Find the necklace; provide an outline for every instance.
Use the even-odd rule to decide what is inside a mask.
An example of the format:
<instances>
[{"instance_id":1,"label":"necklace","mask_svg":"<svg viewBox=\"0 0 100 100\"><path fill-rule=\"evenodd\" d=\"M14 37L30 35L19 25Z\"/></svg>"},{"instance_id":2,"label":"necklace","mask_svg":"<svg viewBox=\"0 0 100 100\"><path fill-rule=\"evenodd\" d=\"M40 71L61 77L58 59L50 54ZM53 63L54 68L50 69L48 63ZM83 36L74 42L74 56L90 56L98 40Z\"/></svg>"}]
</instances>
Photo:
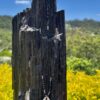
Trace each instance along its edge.
<instances>
[{"instance_id":1,"label":"necklace","mask_svg":"<svg viewBox=\"0 0 100 100\"><path fill-rule=\"evenodd\" d=\"M51 92L51 86L52 82L52 78L51 76L49 80L50 84L49 86L49 90L46 94L46 86L44 85L46 85L44 80L44 76L42 75L41 79L42 78L43 91L43 92L45 96L43 99L44 100L50 100L49 96Z\"/></svg>"}]
</instances>

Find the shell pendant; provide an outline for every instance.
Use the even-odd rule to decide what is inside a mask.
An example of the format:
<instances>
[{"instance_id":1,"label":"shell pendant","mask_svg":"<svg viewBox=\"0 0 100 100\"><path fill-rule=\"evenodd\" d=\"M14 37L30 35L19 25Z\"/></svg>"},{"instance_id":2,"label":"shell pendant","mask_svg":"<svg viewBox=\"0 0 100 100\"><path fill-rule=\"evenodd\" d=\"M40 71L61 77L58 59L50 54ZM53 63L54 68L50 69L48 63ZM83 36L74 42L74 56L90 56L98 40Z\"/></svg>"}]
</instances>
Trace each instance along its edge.
<instances>
[{"instance_id":1,"label":"shell pendant","mask_svg":"<svg viewBox=\"0 0 100 100\"><path fill-rule=\"evenodd\" d=\"M42 99L45 100L50 100L50 99L47 95Z\"/></svg>"}]
</instances>

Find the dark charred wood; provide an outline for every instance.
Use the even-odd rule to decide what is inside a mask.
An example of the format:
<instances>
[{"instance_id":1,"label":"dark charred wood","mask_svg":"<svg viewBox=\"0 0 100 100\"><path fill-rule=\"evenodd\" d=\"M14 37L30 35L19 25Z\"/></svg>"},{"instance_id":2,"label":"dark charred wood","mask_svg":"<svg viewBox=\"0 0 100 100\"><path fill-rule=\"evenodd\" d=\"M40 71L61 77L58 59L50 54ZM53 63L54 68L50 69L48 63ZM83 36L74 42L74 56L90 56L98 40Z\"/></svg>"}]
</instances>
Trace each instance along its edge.
<instances>
[{"instance_id":1,"label":"dark charred wood","mask_svg":"<svg viewBox=\"0 0 100 100\"><path fill-rule=\"evenodd\" d=\"M32 4L32 8L28 8L14 17L12 22L13 30L12 28L13 33L12 38L12 49L13 53L12 57L13 75L13 86L12 86L14 90L14 100L42 100L45 98L50 98L50 100L66 100L66 42L65 37L66 39L65 32L65 24L64 11L61 11L57 12L56 9L56 0L33 0Z\"/></svg>"}]
</instances>

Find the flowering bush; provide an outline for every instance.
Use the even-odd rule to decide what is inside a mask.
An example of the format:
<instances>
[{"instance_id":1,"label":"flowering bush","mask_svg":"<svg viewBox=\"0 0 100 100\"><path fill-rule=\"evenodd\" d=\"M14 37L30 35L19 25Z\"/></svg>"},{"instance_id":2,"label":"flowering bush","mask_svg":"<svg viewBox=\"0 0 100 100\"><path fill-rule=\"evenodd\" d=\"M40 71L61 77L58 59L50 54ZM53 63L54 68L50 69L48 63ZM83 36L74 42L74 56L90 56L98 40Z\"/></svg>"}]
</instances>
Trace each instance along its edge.
<instances>
[{"instance_id":1,"label":"flowering bush","mask_svg":"<svg viewBox=\"0 0 100 100\"><path fill-rule=\"evenodd\" d=\"M76 73L70 70L68 70L67 75L67 100L100 100L100 70L97 70L97 74L92 76L84 74L86 73L84 72L76 72ZM0 100L13 100L13 96L12 83L12 69L10 65L6 64L1 64L0 67Z\"/></svg>"},{"instance_id":2,"label":"flowering bush","mask_svg":"<svg viewBox=\"0 0 100 100\"><path fill-rule=\"evenodd\" d=\"M6 64L1 64L0 67L0 100L13 100L13 96L12 85L12 69L10 65Z\"/></svg>"},{"instance_id":3,"label":"flowering bush","mask_svg":"<svg viewBox=\"0 0 100 100\"><path fill-rule=\"evenodd\" d=\"M73 73L72 71L68 71L67 74L67 96L68 100L100 100L100 71L97 71L97 74L92 76L88 75L87 75L83 72L79 72Z\"/></svg>"}]
</instances>

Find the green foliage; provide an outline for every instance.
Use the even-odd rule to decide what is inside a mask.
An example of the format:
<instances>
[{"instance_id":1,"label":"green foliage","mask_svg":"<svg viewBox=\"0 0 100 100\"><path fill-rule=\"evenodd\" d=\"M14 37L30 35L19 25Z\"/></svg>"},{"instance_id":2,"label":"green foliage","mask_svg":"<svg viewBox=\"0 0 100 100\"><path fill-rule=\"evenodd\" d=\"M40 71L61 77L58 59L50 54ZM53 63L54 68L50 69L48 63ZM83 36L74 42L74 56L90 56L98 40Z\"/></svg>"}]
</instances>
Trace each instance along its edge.
<instances>
[{"instance_id":1,"label":"green foliage","mask_svg":"<svg viewBox=\"0 0 100 100\"><path fill-rule=\"evenodd\" d=\"M82 28L83 32L85 30L88 30L96 34L100 34L100 22L98 22L94 20L90 19L79 20L75 19L77 20L68 21L67 23L71 25L73 28L78 27L78 28Z\"/></svg>"},{"instance_id":2,"label":"green foliage","mask_svg":"<svg viewBox=\"0 0 100 100\"><path fill-rule=\"evenodd\" d=\"M96 72L93 68L93 64L92 64L91 60L81 58L73 57L68 57L67 62L67 64L68 68L66 69L71 70L72 70L76 72L79 71L83 71L87 74L89 75L93 75L97 73Z\"/></svg>"},{"instance_id":3,"label":"green foliage","mask_svg":"<svg viewBox=\"0 0 100 100\"><path fill-rule=\"evenodd\" d=\"M11 57L12 54L11 51L7 50L2 50L4 51L0 52L0 56L6 56Z\"/></svg>"},{"instance_id":4,"label":"green foliage","mask_svg":"<svg viewBox=\"0 0 100 100\"><path fill-rule=\"evenodd\" d=\"M0 29L0 52L2 48L3 49L11 49L11 40L12 42L11 35L11 31L6 29Z\"/></svg>"},{"instance_id":5,"label":"green foliage","mask_svg":"<svg viewBox=\"0 0 100 100\"><path fill-rule=\"evenodd\" d=\"M95 69L91 69L89 66L85 71L86 74L89 75L96 75L97 71Z\"/></svg>"},{"instance_id":6,"label":"green foliage","mask_svg":"<svg viewBox=\"0 0 100 100\"><path fill-rule=\"evenodd\" d=\"M92 65L91 61L90 61L86 59L73 57L68 57L67 61L68 69L73 70L77 70L81 71L84 70L89 67L92 67Z\"/></svg>"},{"instance_id":7,"label":"green foliage","mask_svg":"<svg viewBox=\"0 0 100 100\"><path fill-rule=\"evenodd\" d=\"M11 44L12 39L11 34L12 36L11 32L11 28L12 24L11 26L12 20L11 22L12 18L13 17L7 16L0 16L0 51L3 49L11 49L11 46L12 42Z\"/></svg>"},{"instance_id":8,"label":"green foliage","mask_svg":"<svg viewBox=\"0 0 100 100\"><path fill-rule=\"evenodd\" d=\"M0 28L5 29L11 30L12 24L11 26L12 21L11 23L12 17L8 16L0 16Z\"/></svg>"},{"instance_id":9,"label":"green foliage","mask_svg":"<svg viewBox=\"0 0 100 100\"><path fill-rule=\"evenodd\" d=\"M84 31L80 28L75 28L77 29L69 28L71 29L67 29L67 56L69 57L73 56L79 58L87 59L92 61L94 68L99 68L100 70L100 34L96 35L98 34L94 34L87 30Z\"/></svg>"}]
</instances>

